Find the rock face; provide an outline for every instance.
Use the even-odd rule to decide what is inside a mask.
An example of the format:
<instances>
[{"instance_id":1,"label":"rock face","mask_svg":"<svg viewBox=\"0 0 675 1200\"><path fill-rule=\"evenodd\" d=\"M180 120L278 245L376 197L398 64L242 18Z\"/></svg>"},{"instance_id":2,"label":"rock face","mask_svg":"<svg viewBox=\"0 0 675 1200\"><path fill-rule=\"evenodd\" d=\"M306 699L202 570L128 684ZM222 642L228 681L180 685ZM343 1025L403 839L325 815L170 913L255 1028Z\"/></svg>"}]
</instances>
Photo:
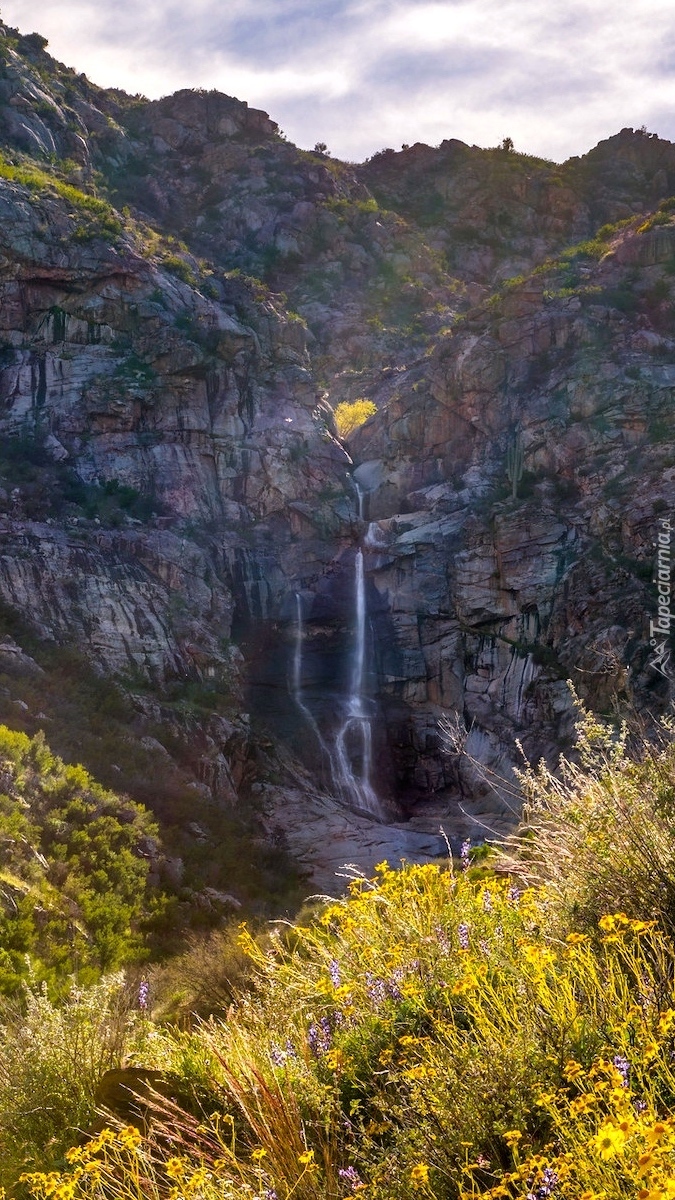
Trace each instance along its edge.
<instances>
[{"instance_id":1,"label":"rock face","mask_svg":"<svg viewBox=\"0 0 675 1200\"><path fill-rule=\"evenodd\" d=\"M628 694L639 708L658 708L668 697L667 682L650 666L649 621L657 613L653 574L660 519L672 511L674 491L672 401L673 374L668 269L675 256L675 228L638 229L634 224L610 238L574 295L553 286L567 268L553 265L536 287L528 281L477 312L439 344L426 362L411 366L386 406L354 438L354 448L365 461L357 473L370 488L372 579L380 594L387 596L391 625L381 638L384 682L401 725L401 768L410 786L425 793L449 782L433 754L423 761L440 713L455 709L468 735L467 751L501 775L505 749L518 737L531 760L551 753L570 733L570 699L564 680L571 677L581 695L602 712ZM636 311L617 310L627 261L634 265L630 292ZM508 477L515 450L520 461L518 478ZM474 780L460 772L460 783L475 793Z\"/></svg>"},{"instance_id":2,"label":"rock face","mask_svg":"<svg viewBox=\"0 0 675 1200\"><path fill-rule=\"evenodd\" d=\"M675 146L627 129L562 167L503 150L484 151L455 141L381 153L359 168L292 147L267 115L219 93L182 92L154 103L99 88L50 59L41 38L5 29L0 40L0 421L0 601L48 641L74 641L103 671L143 680L160 695L177 680L216 684L253 711L253 739L245 716L207 724L196 783L230 802L257 771L270 827L292 845L322 888L342 854L370 869L377 857L442 853L439 824L453 837L505 831L517 805L517 738L528 758L554 757L571 736L573 712L567 679L593 707L606 712L627 700L652 713L666 705L673 682L653 668L648 625L657 608L653 569L658 528L675 507L673 276L675 260ZM371 772L388 826L347 811L334 800L340 729L350 711L356 724L345 737L354 772ZM269 731L312 769L314 789L269 778L255 746ZM379 412L345 446L336 438L331 404L364 396L375 400ZM355 635L357 548L363 551L365 623L360 652Z\"/></svg>"}]
</instances>

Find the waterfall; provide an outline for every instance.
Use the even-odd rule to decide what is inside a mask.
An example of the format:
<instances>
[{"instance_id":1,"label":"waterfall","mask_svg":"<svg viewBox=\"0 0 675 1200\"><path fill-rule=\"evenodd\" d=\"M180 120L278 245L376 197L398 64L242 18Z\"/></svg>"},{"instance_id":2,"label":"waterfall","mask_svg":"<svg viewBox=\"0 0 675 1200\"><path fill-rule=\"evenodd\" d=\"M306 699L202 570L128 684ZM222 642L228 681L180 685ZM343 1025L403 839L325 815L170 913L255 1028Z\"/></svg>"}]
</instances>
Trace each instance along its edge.
<instances>
[{"instance_id":1,"label":"waterfall","mask_svg":"<svg viewBox=\"0 0 675 1200\"><path fill-rule=\"evenodd\" d=\"M356 550L354 565L354 596L355 628L351 655L349 693L343 706L341 722L334 739L328 744L304 700L302 684L302 659L305 634L302 600L300 593L295 593L295 636L292 667L292 689L294 700L313 731L329 763L333 786L342 799L352 807L380 819L383 815L382 806L371 782L372 764L372 719L374 705L364 696L367 650L367 613L363 549ZM354 480L357 491L359 520L363 522L363 494Z\"/></svg>"},{"instance_id":2,"label":"waterfall","mask_svg":"<svg viewBox=\"0 0 675 1200\"><path fill-rule=\"evenodd\" d=\"M372 750L371 715L363 693L366 652L366 608L364 562L362 549L358 548L355 558L355 603L356 621L355 640L353 651L350 693L348 697L345 717L335 739L335 766L334 775L341 794L354 807L378 817L382 816L382 806L371 784ZM361 514L361 496L359 492L359 508Z\"/></svg>"},{"instance_id":3,"label":"waterfall","mask_svg":"<svg viewBox=\"0 0 675 1200\"><path fill-rule=\"evenodd\" d=\"M330 753L311 711L305 703L303 698L302 677L302 654L304 639L304 624L302 598L301 593L295 592L296 611L295 634L292 677L292 689L294 700L317 738L323 752L330 758Z\"/></svg>"}]
</instances>

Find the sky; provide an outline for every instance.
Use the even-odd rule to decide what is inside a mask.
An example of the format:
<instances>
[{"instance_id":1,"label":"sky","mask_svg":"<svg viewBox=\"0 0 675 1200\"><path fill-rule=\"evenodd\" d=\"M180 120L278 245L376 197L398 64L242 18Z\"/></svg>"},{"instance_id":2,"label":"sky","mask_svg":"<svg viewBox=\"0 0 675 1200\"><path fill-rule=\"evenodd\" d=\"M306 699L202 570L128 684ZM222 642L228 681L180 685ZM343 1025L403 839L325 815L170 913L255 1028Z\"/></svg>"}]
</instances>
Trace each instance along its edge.
<instances>
[{"instance_id":1,"label":"sky","mask_svg":"<svg viewBox=\"0 0 675 1200\"><path fill-rule=\"evenodd\" d=\"M675 3L665 0L449 0L112 0L1 0L2 20L26 33L38 31L49 39L49 52L98 84L156 98L184 87L214 87L268 112L291 141L306 149L324 141L333 155L356 163L384 147L457 138L470 144L493 146L510 136L516 149L559 161L585 151L625 126L642 127L675 141Z\"/></svg>"}]
</instances>

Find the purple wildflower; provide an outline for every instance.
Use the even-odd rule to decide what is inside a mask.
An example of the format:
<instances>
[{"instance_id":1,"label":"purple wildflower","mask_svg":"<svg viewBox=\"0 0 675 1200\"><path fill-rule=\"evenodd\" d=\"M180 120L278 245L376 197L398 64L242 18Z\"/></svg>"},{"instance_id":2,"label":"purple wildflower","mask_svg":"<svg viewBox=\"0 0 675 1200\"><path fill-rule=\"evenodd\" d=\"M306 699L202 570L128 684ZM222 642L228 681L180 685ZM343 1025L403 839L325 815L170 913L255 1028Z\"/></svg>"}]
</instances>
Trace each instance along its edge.
<instances>
[{"instance_id":1,"label":"purple wildflower","mask_svg":"<svg viewBox=\"0 0 675 1200\"><path fill-rule=\"evenodd\" d=\"M450 951L450 944L448 939L444 930L440 925L435 925L434 931L440 948L444 954L448 954Z\"/></svg>"},{"instance_id":2,"label":"purple wildflower","mask_svg":"<svg viewBox=\"0 0 675 1200\"><path fill-rule=\"evenodd\" d=\"M490 947L489 942L485 939L481 939L479 943L480 952L483 956L488 957L490 952Z\"/></svg>"},{"instance_id":3,"label":"purple wildflower","mask_svg":"<svg viewBox=\"0 0 675 1200\"><path fill-rule=\"evenodd\" d=\"M345 1169L339 1169L339 1177L349 1184L352 1191L356 1191L359 1188L364 1187L363 1182L354 1168L351 1166Z\"/></svg>"},{"instance_id":4,"label":"purple wildflower","mask_svg":"<svg viewBox=\"0 0 675 1200\"><path fill-rule=\"evenodd\" d=\"M630 1065L627 1059L621 1055L616 1055L613 1060L613 1065L620 1074L623 1088L628 1088L629 1082Z\"/></svg>"},{"instance_id":5,"label":"purple wildflower","mask_svg":"<svg viewBox=\"0 0 675 1200\"><path fill-rule=\"evenodd\" d=\"M463 870L467 871L470 865L470 861L471 839L469 838L464 841L461 846L460 855Z\"/></svg>"},{"instance_id":6,"label":"purple wildflower","mask_svg":"<svg viewBox=\"0 0 675 1200\"><path fill-rule=\"evenodd\" d=\"M266 1188L263 1194L263 1200L278 1200L278 1194L274 1188Z\"/></svg>"},{"instance_id":7,"label":"purple wildflower","mask_svg":"<svg viewBox=\"0 0 675 1200\"><path fill-rule=\"evenodd\" d=\"M326 1053L330 1048L332 1037L332 1032L330 1022L328 1018L324 1015L318 1023L312 1023L309 1028L308 1035L308 1041L311 1052L317 1057Z\"/></svg>"},{"instance_id":8,"label":"purple wildflower","mask_svg":"<svg viewBox=\"0 0 675 1200\"><path fill-rule=\"evenodd\" d=\"M270 1058L274 1066L281 1066L289 1059L297 1059L297 1052L290 1039L287 1039L283 1049L276 1043L272 1043L269 1052Z\"/></svg>"},{"instance_id":9,"label":"purple wildflower","mask_svg":"<svg viewBox=\"0 0 675 1200\"><path fill-rule=\"evenodd\" d=\"M143 978L140 983L138 991L138 1007L143 1012L147 1011L148 1006L149 986L147 979Z\"/></svg>"},{"instance_id":10,"label":"purple wildflower","mask_svg":"<svg viewBox=\"0 0 675 1200\"><path fill-rule=\"evenodd\" d=\"M340 985L340 969L337 960L332 959L329 965L329 972L332 985L336 988Z\"/></svg>"},{"instance_id":11,"label":"purple wildflower","mask_svg":"<svg viewBox=\"0 0 675 1200\"><path fill-rule=\"evenodd\" d=\"M527 1200L547 1200L552 1195L559 1183L559 1177L552 1168L548 1167L544 1169L540 1181L534 1189L527 1194Z\"/></svg>"},{"instance_id":12,"label":"purple wildflower","mask_svg":"<svg viewBox=\"0 0 675 1200\"><path fill-rule=\"evenodd\" d=\"M482 894L482 906L484 912L491 912L493 907L492 902L492 897L491 893L489 889L485 889Z\"/></svg>"},{"instance_id":13,"label":"purple wildflower","mask_svg":"<svg viewBox=\"0 0 675 1200\"><path fill-rule=\"evenodd\" d=\"M508 901L516 907L518 907L521 896L521 891L516 885L510 887L507 894Z\"/></svg>"},{"instance_id":14,"label":"purple wildflower","mask_svg":"<svg viewBox=\"0 0 675 1200\"><path fill-rule=\"evenodd\" d=\"M463 950L469 950L469 926L465 923L461 923L458 927L458 936L460 948Z\"/></svg>"},{"instance_id":15,"label":"purple wildflower","mask_svg":"<svg viewBox=\"0 0 675 1200\"><path fill-rule=\"evenodd\" d=\"M386 982L385 986L388 997L395 1002L402 1001L403 995L397 981L393 978Z\"/></svg>"},{"instance_id":16,"label":"purple wildflower","mask_svg":"<svg viewBox=\"0 0 675 1200\"><path fill-rule=\"evenodd\" d=\"M369 971L366 975L366 988L368 996L372 1003L376 1006L380 1005L386 997L386 988L383 981L374 977Z\"/></svg>"}]
</instances>

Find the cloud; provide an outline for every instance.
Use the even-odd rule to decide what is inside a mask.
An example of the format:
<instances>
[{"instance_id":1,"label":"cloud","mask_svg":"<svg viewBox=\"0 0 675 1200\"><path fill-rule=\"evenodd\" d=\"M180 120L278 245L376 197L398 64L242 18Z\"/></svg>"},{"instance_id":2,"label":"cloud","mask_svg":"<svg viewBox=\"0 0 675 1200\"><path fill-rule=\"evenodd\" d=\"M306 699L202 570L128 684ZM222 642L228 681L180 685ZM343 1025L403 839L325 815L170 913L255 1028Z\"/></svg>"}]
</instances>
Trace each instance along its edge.
<instances>
[{"instance_id":1,"label":"cloud","mask_svg":"<svg viewBox=\"0 0 675 1200\"><path fill-rule=\"evenodd\" d=\"M157 96L188 86L216 87L267 111L301 147L325 140L335 155L357 161L386 145L459 138L470 143L493 146L509 135L517 148L557 159L580 153L623 126L645 124L663 136L675 137L675 87L671 46L675 40L675 11L670 0L643 0L639 6L620 0L610 7L605 0L506 0L228 0L227 6L216 0L117 0L114 6L102 6L98 0L3 0L3 19L27 32L37 29L49 38L54 55L101 84Z\"/></svg>"}]
</instances>

